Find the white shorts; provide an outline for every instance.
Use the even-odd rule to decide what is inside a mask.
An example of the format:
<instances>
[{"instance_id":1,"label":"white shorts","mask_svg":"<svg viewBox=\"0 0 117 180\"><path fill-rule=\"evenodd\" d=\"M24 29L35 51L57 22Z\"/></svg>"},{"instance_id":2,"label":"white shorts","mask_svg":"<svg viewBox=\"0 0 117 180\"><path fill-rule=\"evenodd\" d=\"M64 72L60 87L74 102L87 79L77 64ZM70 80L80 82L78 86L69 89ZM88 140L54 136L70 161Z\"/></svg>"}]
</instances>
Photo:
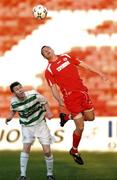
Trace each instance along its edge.
<instances>
[{"instance_id":1,"label":"white shorts","mask_svg":"<svg viewBox=\"0 0 117 180\"><path fill-rule=\"evenodd\" d=\"M38 137L40 144L44 145L48 145L52 143L52 139L51 136L50 131L45 121L43 121L37 124L32 126L29 126L25 127L27 126L22 126L22 138L23 144L28 143L32 144L34 141L36 137L37 139Z\"/></svg>"}]
</instances>

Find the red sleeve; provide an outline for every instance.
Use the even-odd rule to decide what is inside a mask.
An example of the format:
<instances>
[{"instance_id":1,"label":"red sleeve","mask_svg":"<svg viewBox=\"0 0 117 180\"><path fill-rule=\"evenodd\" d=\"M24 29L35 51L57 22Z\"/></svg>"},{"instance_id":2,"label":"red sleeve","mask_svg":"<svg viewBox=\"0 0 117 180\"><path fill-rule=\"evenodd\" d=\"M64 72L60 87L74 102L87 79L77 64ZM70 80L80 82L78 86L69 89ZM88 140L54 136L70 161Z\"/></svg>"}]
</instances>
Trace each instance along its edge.
<instances>
[{"instance_id":1,"label":"red sleeve","mask_svg":"<svg viewBox=\"0 0 117 180\"><path fill-rule=\"evenodd\" d=\"M51 86L56 83L56 82L53 75L47 70L45 72L45 77L47 81L49 86Z\"/></svg>"}]
</instances>

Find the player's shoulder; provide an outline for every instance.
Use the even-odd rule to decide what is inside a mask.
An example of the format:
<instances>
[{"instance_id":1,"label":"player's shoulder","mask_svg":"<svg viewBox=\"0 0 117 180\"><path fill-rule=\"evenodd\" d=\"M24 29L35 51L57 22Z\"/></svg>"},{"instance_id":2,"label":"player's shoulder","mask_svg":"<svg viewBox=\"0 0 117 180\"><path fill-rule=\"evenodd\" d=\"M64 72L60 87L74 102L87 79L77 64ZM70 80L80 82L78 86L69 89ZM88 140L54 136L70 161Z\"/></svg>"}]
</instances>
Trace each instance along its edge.
<instances>
[{"instance_id":1,"label":"player's shoulder","mask_svg":"<svg viewBox=\"0 0 117 180\"><path fill-rule=\"evenodd\" d=\"M54 74L52 73L51 64L49 63L46 68L45 73L46 76L48 73Z\"/></svg>"},{"instance_id":2,"label":"player's shoulder","mask_svg":"<svg viewBox=\"0 0 117 180\"><path fill-rule=\"evenodd\" d=\"M15 104L19 103L19 101L17 97L16 96L12 96L10 101L12 105Z\"/></svg>"},{"instance_id":3,"label":"player's shoulder","mask_svg":"<svg viewBox=\"0 0 117 180\"><path fill-rule=\"evenodd\" d=\"M69 54L65 53L64 54L60 54L59 57L64 58L64 57L68 58L72 58L71 57Z\"/></svg>"}]
</instances>

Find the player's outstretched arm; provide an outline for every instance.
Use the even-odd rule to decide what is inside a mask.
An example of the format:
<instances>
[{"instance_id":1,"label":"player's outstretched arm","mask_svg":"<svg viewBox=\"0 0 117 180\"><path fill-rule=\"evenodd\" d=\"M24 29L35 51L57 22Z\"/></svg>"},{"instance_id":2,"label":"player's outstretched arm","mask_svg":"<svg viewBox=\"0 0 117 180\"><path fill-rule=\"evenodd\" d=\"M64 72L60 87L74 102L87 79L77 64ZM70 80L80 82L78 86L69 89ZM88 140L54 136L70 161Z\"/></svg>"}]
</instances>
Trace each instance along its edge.
<instances>
[{"instance_id":1,"label":"player's outstretched arm","mask_svg":"<svg viewBox=\"0 0 117 180\"><path fill-rule=\"evenodd\" d=\"M107 76L101 72L99 71L95 68L82 61L81 60L79 66L84 68L97 74L104 80L108 80Z\"/></svg>"},{"instance_id":2,"label":"player's outstretched arm","mask_svg":"<svg viewBox=\"0 0 117 180\"><path fill-rule=\"evenodd\" d=\"M16 112L14 111L10 111L5 121L5 122L8 126L8 122L10 122L14 116Z\"/></svg>"}]
</instances>

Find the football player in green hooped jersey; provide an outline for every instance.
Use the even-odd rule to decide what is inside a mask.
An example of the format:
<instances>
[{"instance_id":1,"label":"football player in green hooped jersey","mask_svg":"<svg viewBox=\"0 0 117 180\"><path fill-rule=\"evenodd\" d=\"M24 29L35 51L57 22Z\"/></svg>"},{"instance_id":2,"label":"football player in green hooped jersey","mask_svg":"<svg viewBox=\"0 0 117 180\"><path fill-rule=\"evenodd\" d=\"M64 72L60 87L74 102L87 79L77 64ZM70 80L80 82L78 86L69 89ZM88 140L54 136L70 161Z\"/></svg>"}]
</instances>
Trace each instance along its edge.
<instances>
[{"instance_id":1,"label":"football player in green hooped jersey","mask_svg":"<svg viewBox=\"0 0 117 180\"><path fill-rule=\"evenodd\" d=\"M10 107L10 111L7 118L6 119L6 123L7 125L9 121L11 121L17 111L19 115L19 120L22 128L22 132L23 150L21 153L20 158L20 170L21 174L20 175L19 180L26 180L26 172L31 146L36 136L38 138L40 143L42 146L45 158L47 169L47 178L48 180L52 180L54 179L53 174L53 156L51 152L50 145L52 141L51 135L45 120L45 115L50 120L53 116L48 103L45 97L44 98L41 94L34 90L29 91L25 91L22 85L18 82L14 82L10 85L10 89L13 94L13 96L11 99Z\"/></svg>"}]
</instances>

